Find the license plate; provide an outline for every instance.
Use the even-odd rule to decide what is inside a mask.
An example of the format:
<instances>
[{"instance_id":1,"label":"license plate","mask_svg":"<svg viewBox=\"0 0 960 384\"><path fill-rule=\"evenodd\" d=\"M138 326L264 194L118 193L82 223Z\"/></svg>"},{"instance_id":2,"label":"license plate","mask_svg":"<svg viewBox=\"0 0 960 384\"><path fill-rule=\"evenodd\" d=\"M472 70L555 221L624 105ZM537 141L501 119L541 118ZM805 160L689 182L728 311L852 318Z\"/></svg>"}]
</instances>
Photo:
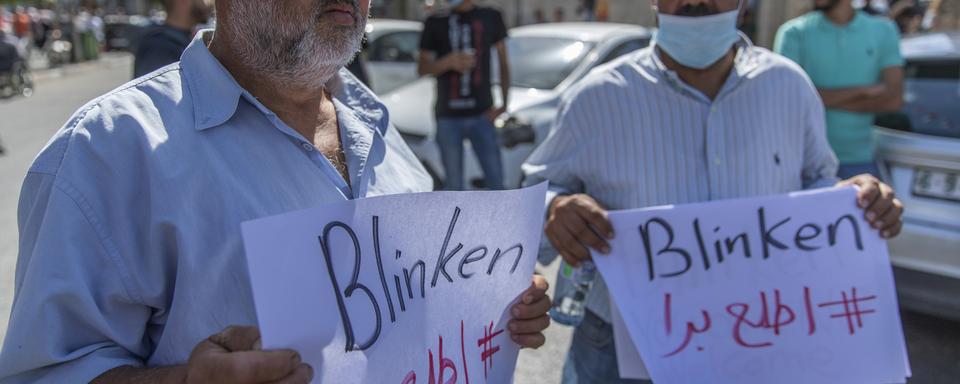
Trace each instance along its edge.
<instances>
[{"instance_id":1,"label":"license plate","mask_svg":"<svg viewBox=\"0 0 960 384\"><path fill-rule=\"evenodd\" d=\"M944 170L923 168L917 168L914 172L914 179L912 193L917 196L949 200L954 201L960 201L960 172Z\"/></svg>"}]
</instances>

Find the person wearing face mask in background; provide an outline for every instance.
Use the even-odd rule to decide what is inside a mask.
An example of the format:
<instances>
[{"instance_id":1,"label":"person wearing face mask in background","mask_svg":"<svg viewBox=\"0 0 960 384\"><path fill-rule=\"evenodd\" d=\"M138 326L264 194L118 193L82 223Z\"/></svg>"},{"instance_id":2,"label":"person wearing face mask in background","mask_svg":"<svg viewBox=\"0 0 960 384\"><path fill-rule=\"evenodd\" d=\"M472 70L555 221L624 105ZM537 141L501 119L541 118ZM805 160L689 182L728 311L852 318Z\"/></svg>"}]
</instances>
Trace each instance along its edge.
<instances>
[{"instance_id":1,"label":"person wearing face mask in background","mask_svg":"<svg viewBox=\"0 0 960 384\"><path fill-rule=\"evenodd\" d=\"M167 15L164 24L154 26L146 32L140 42L135 55L134 72L134 78L138 78L164 66L179 61L182 54L193 38L194 29L199 25L207 23L212 10L212 0L164 0L163 4Z\"/></svg>"},{"instance_id":2,"label":"person wearing face mask in background","mask_svg":"<svg viewBox=\"0 0 960 384\"><path fill-rule=\"evenodd\" d=\"M606 211L778 194L837 185L859 185L858 203L868 221L887 239L900 233L902 206L890 188L868 174L841 181L836 177L837 161L827 142L823 105L812 82L796 64L750 42L736 31L739 18L746 7L746 0L661 0L652 2L658 13L659 31L652 46L595 69L564 95L553 131L523 165L528 186L547 180L552 186L547 198L548 215L545 233L555 253L541 252L541 262L547 263L557 253L573 267L591 258L590 248L601 254L609 253L608 240L614 237ZM563 373L563 384L644 383L619 378L608 292L602 278L597 278L587 296L585 318L575 331ZM708 383L710 378L693 378Z\"/></svg>"},{"instance_id":3,"label":"person wearing face mask in background","mask_svg":"<svg viewBox=\"0 0 960 384\"><path fill-rule=\"evenodd\" d=\"M852 0L815 0L815 10L784 24L778 32L774 45L777 52L793 60L803 68L816 86L827 109L827 133L830 144L839 157L841 178L863 173L879 175L874 156L873 127L875 113L898 112L903 104L904 61L900 52L900 36L896 24L885 17L870 15L855 8Z\"/></svg>"}]
</instances>

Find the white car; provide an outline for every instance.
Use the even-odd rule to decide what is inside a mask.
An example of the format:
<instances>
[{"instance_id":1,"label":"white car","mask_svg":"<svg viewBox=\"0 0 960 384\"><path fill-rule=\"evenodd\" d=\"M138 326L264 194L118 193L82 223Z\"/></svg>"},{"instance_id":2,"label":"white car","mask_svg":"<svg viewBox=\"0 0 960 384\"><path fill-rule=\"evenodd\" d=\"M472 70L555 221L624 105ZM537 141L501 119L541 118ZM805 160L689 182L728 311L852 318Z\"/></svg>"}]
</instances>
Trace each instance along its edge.
<instances>
[{"instance_id":1,"label":"white car","mask_svg":"<svg viewBox=\"0 0 960 384\"><path fill-rule=\"evenodd\" d=\"M420 22L401 20L375 19L368 24L366 30L368 42L365 52L367 73L375 93L384 94L419 78L416 66L420 36L423 26Z\"/></svg>"},{"instance_id":2,"label":"white car","mask_svg":"<svg viewBox=\"0 0 960 384\"><path fill-rule=\"evenodd\" d=\"M878 117L877 142L877 155L883 177L894 189L905 205L904 226L901 235L889 242L891 255L902 305L908 308L960 320L960 201L960 32L910 36L902 41L902 50L906 61L904 106L901 112Z\"/></svg>"},{"instance_id":3,"label":"white car","mask_svg":"<svg viewBox=\"0 0 960 384\"><path fill-rule=\"evenodd\" d=\"M546 137L556 116L560 97L563 92L597 66L647 46L652 37L654 30L634 25L607 23L554 23L520 27L510 30L507 46L510 57L512 85L508 113L497 122L501 145L506 188L520 187L522 180L521 165L537 145ZM437 187L441 187L444 173L438 146L435 140L435 122L436 80L432 77L425 77L380 97L391 112L391 120L433 177ZM481 169L469 144L465 143L464 172L468 187L480 189L484 187ZM495 103L500 104L499 84L492 87ZM495 56L493 79L498 79Z\"/></svg>"}]
</instances>

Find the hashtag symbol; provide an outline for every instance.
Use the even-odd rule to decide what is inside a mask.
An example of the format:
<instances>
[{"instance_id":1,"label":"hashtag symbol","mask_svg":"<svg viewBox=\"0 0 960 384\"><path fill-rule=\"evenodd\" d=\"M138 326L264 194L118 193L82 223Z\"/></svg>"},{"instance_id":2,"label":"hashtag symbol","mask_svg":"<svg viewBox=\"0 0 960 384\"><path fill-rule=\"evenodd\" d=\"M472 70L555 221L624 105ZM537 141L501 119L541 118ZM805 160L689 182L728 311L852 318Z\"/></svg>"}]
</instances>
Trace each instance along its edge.
<instances>
[{"instance_id":1,"label":"hashtag symbol","mask_svg":"<svg viewBox=\"0 0 960 384\"><path fill-rule=\"evenodd\" d=\"M819 307L843 306L843 312L831 315L831 318L846 318L850 335L855 334L855 329L859 329L863 328L863 315L874 313L877 311L870 309L861 311L860 304L868 301L875 300L877 296L858 297L857 293L857 289L853 287L849 296L845 291L841 293L841 300L819 304Z\"/></svg>"},{"instance_id":2,"label":"hashtag symbol","mask_svg":"<svg viewBox=\"0 0 960 384\"><path fill-rule=\"evenodd\" d=\"M484 366L484 377L487 378L488 374L488 369L493 369L493 355L500 350L500 346L493 346L493 338L503 333L503 329L493 332L494 326L493 321L487 327L484 327L484 337L478 340L478 347L482 347L481 359Z\"/></svg>"}]
</instances>

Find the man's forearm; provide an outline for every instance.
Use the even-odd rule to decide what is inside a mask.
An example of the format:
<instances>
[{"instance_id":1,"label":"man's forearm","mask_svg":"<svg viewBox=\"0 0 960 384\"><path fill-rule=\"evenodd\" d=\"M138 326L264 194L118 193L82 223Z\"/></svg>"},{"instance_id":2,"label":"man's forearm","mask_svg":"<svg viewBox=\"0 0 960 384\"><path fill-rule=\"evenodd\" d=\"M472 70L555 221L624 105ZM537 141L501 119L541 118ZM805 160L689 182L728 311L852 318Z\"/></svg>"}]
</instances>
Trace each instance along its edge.
<instances>
[{"instance_id":1,"label":"man's forearm","mask_svg":"<svg viewBox=\"0 0 960 384\"><path fill-rule=\"evenodd\" d=\"M423 63L418 66L418 74L421 76L432 76L437 77L447 71L442 68L442 66L437 64L437 61L427 63Z\"/></svg>"},{"instance_id":2,"label":"man's forearm","mask_svg":"<svg viewBox=\"0 0 960 384\"><path fill-rule=\"evenodd\" d=\"M846 103L860 99L867 96L869 87L853 87L849 88L842 88L830 89L818 88L818 91L826 108L839 108Z\"/></svg>"},{"instance_id":3,"label":"man's forearm","mask_svg":"<svg viewBox=\"0 0 960 384\"><path fill-rule=\"evenodd\" d=\"M187 370L185 365L180 365L176 366L172 366L149 368L126 366L117 367L106 372L91 381L92 384L178 384L186 382Z\"/></svg>"},{"instance_id":4,"label":"man's forearm","mask_svg":"<svg viewBox=\"0 0 960 384\"><path fill-rule=\"evenodd\" d=\"M437 77L449 71L450 70L446 64L442 59L421 59L418 65L417 69L420 76L432 76Z\"/></svg>"},{"instance_id":5,"label":"man's forearm","mask_svg":"<svg viewBox=\"0 0 960 384\"><path fill-rule=\"evenodd\" d=\"M839 105L833 108L852 112L863 113L882 113L895 112L900 110L903 104L902 97L903 96L890 91L886 91L880 95L869 97L864 97L846 102Z\"/></svg>"},{"instance_id":6,"label":"man's forearm","mask_svg":"<svg viewBox=\"0 0 960 384\"><path fill-rule=\"evenodd\" d=\"M859 113L876 113L895 112L901 110L903 103L903 81L904 75L902 67L890 67L883 70L880 83L865 87L838 89L819 89L826 107L836 109ZM859 92L862 93L855 97L849 97Z\"/></svg>"},{"instance_id":7,"label":"man's forearm","mask_svg":"<svg viewBox=\"0 0 960 384\"><path fill-rule=\"evenodd\" d=\"M841 105L834 108L841 110L858 113L880 113L895 112L899 110L898 104L896 104L889 100L879 100L876 98L865 99L855 100Z\"/></svg>"}]
</instances>

